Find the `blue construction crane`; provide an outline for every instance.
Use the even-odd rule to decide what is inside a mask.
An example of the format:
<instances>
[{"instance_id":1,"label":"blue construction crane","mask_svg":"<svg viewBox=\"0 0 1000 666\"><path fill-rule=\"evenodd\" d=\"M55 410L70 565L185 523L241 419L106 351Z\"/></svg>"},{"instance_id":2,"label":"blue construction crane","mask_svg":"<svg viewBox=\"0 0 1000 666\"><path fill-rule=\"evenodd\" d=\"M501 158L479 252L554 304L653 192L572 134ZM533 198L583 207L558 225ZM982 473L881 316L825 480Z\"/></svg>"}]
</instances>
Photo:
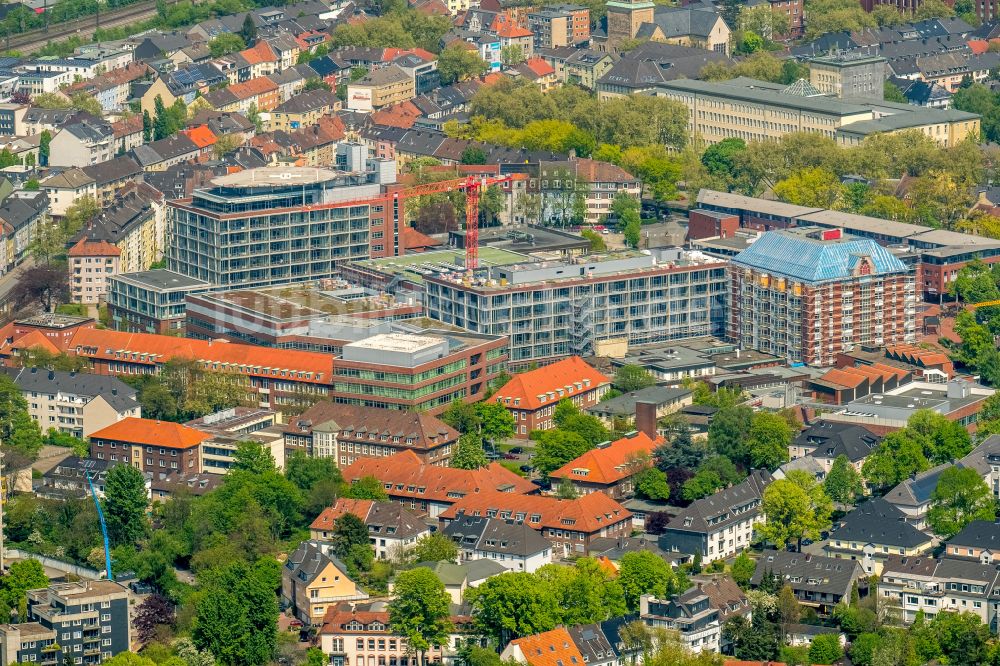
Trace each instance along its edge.
<instances>
[{"instance_id":1,"label":"blue construction crane","mask_svg":"<svg viewBox=\"0 0 1000 666\"><path fill-rule=\"evenodd\" d=\"M106 574L107 580L111 581L113 578L108 532L105 519L99 498L93 483L89 469L86 473L86 477L98 514L102 532L105 556Z\"/></svg>"}]
</instances>

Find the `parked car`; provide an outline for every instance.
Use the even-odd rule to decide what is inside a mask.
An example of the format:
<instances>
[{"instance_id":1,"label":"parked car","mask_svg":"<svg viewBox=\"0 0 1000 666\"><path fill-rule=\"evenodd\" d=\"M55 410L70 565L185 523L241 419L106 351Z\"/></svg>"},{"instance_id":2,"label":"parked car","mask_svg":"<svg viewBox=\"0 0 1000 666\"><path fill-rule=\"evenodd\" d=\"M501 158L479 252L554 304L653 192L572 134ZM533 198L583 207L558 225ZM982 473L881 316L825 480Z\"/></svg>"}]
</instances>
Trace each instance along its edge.
<instances>
[{"instance_id":1,"label":"parked car","mask_svg":"<svg viewBox=\"0 0 1000 666\"><path fill-rule=\"evenodd\" d=\"M519 469L523 472L528 473L532 472L534 468L530 465L521 465Z\"/></svg>"},{"instance_id":2,"label":"parked car","mask_svg":"<svg viewBox=\"0 0 1000 666\"><path fill-rule=\"evenodd\" d=\"M515 454L522 454L524 451L523 447L517 446L514 447L510 449L510 453Z\"/></svg>"},{"instance_id":3,"label":"parked car","mask_svg":"<svg viewBox=\"0 0 1000 666\"><path fill-rule=\"evenodd\" d=\"M504 455L503 453L503 458L507 460L516 460L517 458L516 454L510 453L505 453Z\"/></svg>"}]
</instances>

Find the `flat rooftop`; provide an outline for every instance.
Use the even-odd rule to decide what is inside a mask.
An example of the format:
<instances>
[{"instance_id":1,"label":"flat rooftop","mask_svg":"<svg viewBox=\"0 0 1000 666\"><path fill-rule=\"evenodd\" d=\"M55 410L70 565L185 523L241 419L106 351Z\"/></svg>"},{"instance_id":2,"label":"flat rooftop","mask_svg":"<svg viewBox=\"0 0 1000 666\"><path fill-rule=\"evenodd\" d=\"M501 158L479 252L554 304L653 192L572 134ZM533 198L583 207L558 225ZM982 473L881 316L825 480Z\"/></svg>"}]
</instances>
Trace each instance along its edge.
<instances>
[{"instance_id":1,"label":"flat rooftop","mask_svg":"<svg viewBox=\"0 0 1000 666\"><path fill-rule=\"evenodd\" d=\"M337 178L338 172L328 169L313 167L261 167L241 171L212 179L211 184L218 187L244 187L279 186L283 187L293 184L309 185L327 181Z\"/></svg>"},{"instance_id":2,"label":"flat rooftop","mask_svg":"<svg viewBox=\"0 0 1000 666\"><path fill-rule=\"evenodd\" d=\"M92 320L91 318L85 317L52 313L45 313L18 320L14 323L18 324L57 329L69 328Z\"/></svg>"},{"instance_id":3,"label":"flat rooftop","mask_svg":"<svg viewBox=\"0 0 1000 666\"><path fill-rule=\"evenodd\" d=\"M255 289L245 289L198 295L199 299L224 306L228 305L261 316L280 321L294 321L329 316L348 316L384 310L403 309L413 305L389 295L370 294L359 288L351 288L347 282L304 284L300 283Z\"/></svg>"},{"instance_id":4,"label":"flat rooftop","mask_svg":"<svg viewBox=\"0 0 1000 666\"><path fill-rule=\"evenodd\" d=\"M400 257L390 257L352 262L353 265L390 276L397 276L417 284L422 284L425 276L438 274L444 272L461 272L465 270L464 266L465 254L462 250L449 249L405 255ZM479 247L479 267L499 266L535 261L528 255L494 247Z\"/></svg>"},{"instance_id":5,"label":"flat rooftop","mask_svg":"<svg viewBox=\"0 0 1000 666\"><path fill-rule=\"evenodd\" d=\"M116 279L131 283L152 290L191 289L208 288L212 285L205 281L165 269L155 269L153 270L122 274L112 277Z\"/></svg>"},{"instance_id":6,"label":"flat rooftop","mask_svg":"<svg viewBox=\"0 0 1000 666\"><path fill-rule=\"evenodd\" d=\"M406 353L413 353L436 346L447 341L443 338L430 335L424 335L400 333L390 333L386 334L380 334L358 341L349 343L351 347L383 351Z\"/></svg>"}]
</instances>

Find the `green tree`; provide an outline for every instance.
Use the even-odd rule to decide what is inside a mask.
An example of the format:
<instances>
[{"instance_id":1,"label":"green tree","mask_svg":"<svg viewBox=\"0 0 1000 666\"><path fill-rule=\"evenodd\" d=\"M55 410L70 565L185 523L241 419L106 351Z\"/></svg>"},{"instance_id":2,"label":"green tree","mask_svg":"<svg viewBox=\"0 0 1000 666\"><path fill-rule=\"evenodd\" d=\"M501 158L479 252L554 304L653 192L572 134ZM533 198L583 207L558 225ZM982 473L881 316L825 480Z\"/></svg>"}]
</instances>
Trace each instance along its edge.
<instances>
[{"instance_id":1,"label":"green tree","mask_svg":"<svg viewBox=\"0 0 1000 666\"><path fill-rule=\"evenodd\" d=\"M579 493L569 477L562 477L556 490L556 495L559 499L568 500L573 500L579 498Z\"/></svg>"},{"instance_id":2,"label":"green tree","mask_svg":"<svg viewBox=\"0 0 1000 666\"><path fill-rule=\"evenodd\" d=\"M46 588L49 584L49 580L41 563L37 560L31 558L10 563L7 573L0 579L0 599L7 610L7 618L11 610L18 610L18 622L27 622L26 607L26 591Z\"/></svg>"},{"instance_id":3,"label":"green tree","mask_svg":"<svg viewBox=\"0 0 1000 666\"><path fill-rule=\"evenodd\" d=\"M834 633L832 634L821 634L814 637L809 649L809 658L812 664L832 664L842 658L844 654L843 648L840 643L840 638L839 634Z\"/></svg>"},{"instance_id":4,"label":"green tree","mask_svg":"<svg viewBox=\"0 0 1000 666\"><path fill-rule=\"evenodd\" d=\"M613 380L613 386L623 393L627 393L639 390L655 385L655 379L646 369L641 366L633 364L624 364L616 370Z\"/></svg>"},{"instance_id":5,"label":"green tree","mask_svg":"<svg viewBox=\"0 0 1000 666\"><path fill-rule=\"evenodd\" d=\"M369 476L360 478L352 483L344 489L342 496L346 498L357 499L368 499L378 501L388 501L388 496L381 481L374 477Z\"/></svg>"},{"instance_id":6,"label":"green tree","mask_svg":"<svg viewBox=\"0 0 1000 666\"><path fill-rule=\"evenodd\" d=\"M800 552L803 538L818 539L821 531L829 528L831 524L832 502L816 479L807 473L800 470L789 471L787 478L775 480L765 491L762 504L762 509L768 520L757 529L763 537L777 546L783 548L792 540L796 540Z\"/></svg>"},{"instance_id":7,"label":"green tree","mask_svg":"<svg viewBox=\"0 0 1000 666\"><path fill-rule=\"evenodd\" d=\"M556 598L553 590L534 574L522 572L509 572L490 577L478 587L467 591L467 601L472 605L476 628L483 635L490 638L496 645L504 645L513 639L554 629L560 620Z\"/></svg>"},{"instance_id":8,"label":"green tree","mask_svg":"<svg viewBox=\"0 0 1000 666\"><path fill-rule=\"evenodd\" d=\"M37 423L30 416L27 403L20 389L9 375L0 373L0 442L4 443L5 447L18 452L32 460L36 458L42 446L42 436Z\"/></svg>"},{"instance_id":9,"label":"green tree","mask_svg":"<svg viewBox=\"0 0 1000 666\"><path fill-rule=\"evenodd\" d=\"M708 440L710 447L720 454L737 463L749 463L749 456L746 450L746 441L749 435L754 414L750 408L742 405L721 406L711 420L708 430ZM694 467L701 461L695 461Z\"/></svg>"},{"instance_id":10,"label":"green tree","mask_svg":"<svg viewBox=\"0 0 1000 666\"><path fill-rule=\"evenodd\" d=\"M451 403L446 411L440 417L443 422L464 434L471 433L478 433L481 425L481 420L476 405L467 403L460 400L456 400Z\"/></svg>"},{"instance_id":11,"label":"green tree","mask_svg":"<svg viewBox=\"0 0 1000 666\"><path fill-rule=\"evenodd\" d=\"M215 571L203 586L195 604L192 637L197 648L209 650L219 662L228 666L261 666L270 662L276 646L278 607L273 581L245 562L235 560Z\"/></svg>"},{"instance_id":12,"label":"green tree","mask_svg":"<svg viewBox=\"0 0 1000 666\"><path fill-rule=\"evenodd\" d=\"M743 139L734 137L725 139L708 147L701 156L701 161L710 175L725 178L728 183L735 179L737 170L736 158L746 152L747 144Z\"/></svg>"},{"instance_id":13,"label":"green tree","mask_svg":"<svg viewBox=\"0 0 1000 666\"><path fill-rule=\"evenodd\" d=\"M418 539L411 554L411 560L415 562L433 562L442 561L456 562L458 558L458 549L455 543L442 533L438 532L424 536Z\"/></svg>"},{"instance_id":14,"label":"green tree","mask_svg":"<svg viewBox=\"0 0 1000 666\"><path fill-rule=\"evenodd\" d=\"M495 441L513 436L515 429L514 419L510 411L500 403L492 401L477 403L474 408L478 417L480 432L484 439Z\"/></svg>"},{"instance_id":15,"label":"green tree","mask_svg":"<svg viewBox=\"0 0 1000 666\"><path fill-rule=\"evenodd\" d=\"M448 46L439 54L438 67L442 84L446 85L480 76L486 72L488 67L476 51L472 50L461 44L453 44Z\"/></svg>"},{"instance_id":16,"label":"green tree","mask_svg":"<svg viewBox=\"0 0 1000 666\"><path fill-rule=\"evenodd\" d=\"M955 461L967 455L972 449L971 439L968 432L960 423L950 420L942 414L929 409L922 409L914 412L907 422L907 429L922 437L925 444L924 454L931 464L938 464Z\"/></svg>"},{"instance_id":17,"label":"green tree","mask_svg":"<svg viewBox=\"0 0 1000 666\"><path fill-rule=\"evenodd\" d=\"M421 665L426 663L426 652L432 645L445 645L453 628L450 619L449 606L451 599L443 584L431 570L423 567L419 567L398 573L394 587L394 598L389 605L389 624L393 633L406 638L409 649L414 650L419 656Z\"/></svg>"},{"instance_id":18,"label":"green tree","mask_svg":"<svg viewBox=\"0 0 1000 666\"><path fill-rule=\"evenodd\" d=\"M476 434L467 434L461 436L456 450L450 461L450 466L454 468L471 470L478 469L488 466L489 462L484 451L481 439Z\"/></svg>"},{"instance_id":19,"label":"green tree","mask_svg":"<svg viewBox=\"0 0 1000 666\"><path fill-rule=\"evenodd\" d=\"M526 60L526 56L522 47L518 45L510 45L501 49L501 61L504 65L509 66L520 64Z\"/></svg>"},{"instance_id":20,"label":"green tree","mask_svg":"<svg viewBox=\"0 0 1000 666\"><path fill-rule=\"evenodd\" d=\"M863 633L854 638L851 644L850 651L852 662L858 666L873 666L873 657L876 649L880 641L879 635L874 633Z\"/></svg>"},{"instance_id":21,"label":"green tree","mask_svg":"<svg viewBox=\"0 0 1000 666\"><path fill-rule=\"evenodd\" d=\"M854 504L857 498L863 494L864 488L863 481L861 476L846 455L841 454L835 460L823 483L825 490L832 500L844 504Z\"/></svg>"},{"instance_id":22,"label":"green tree","mask_svg":"<svg viewBox=\"0 0 1000 666\"><path fill-rule=\"evenodd\" d=\"M942 472L931 498L931 508L928 514L928 520L935 533L947 539L953 536L974 520L994 521L996 517L996 505L990 488L975 469L969 468L950 467Z\"/></svg>"},{"instance_id":23,"label":"green tree","mask_svg":"<svg viewBox=\"0 0 1000 666\"><path fill-rule=\"evenodd\" d=\"M104 509L111 546L134 545L145 536L147 529L147 514L148 501L144 475L136 468L126 464L119 464L109 470L105 479Z\"/></svg>"},{"instance_id":24,"label":"green tree","mask_svg":"<svg viewBox=\"0 0 1000 666\"><path fill-rule=\"evenodd\" d=\"M886 81L883 86L884 88L883 92L884 98L887 101L905 104L908 103L908 99L903 93L898 86L889 81Z\"/></svg>"},{"instance_id":25,"label":"green tree","mask_svg":"<svg viewBox=\"0 0 1000 666\"><path fill-rule=\"evenodd\" d=\"M828 170L820 168L807 168L793 173L787 178L775 184L774 189L775 195L783 201L798 205L822 208L834 208L843 194L843 187L836 174Z\"/></svg>"},{"instance_id":26,"label":"green tree","mask_svg":"<svg viewBox=\"0 0 1000 666\"><path fill-rule=\"evenodd\" d=\"M664 559L649 551L627 552L620 561L618 580L624 592L626 605L630 611L635 612L639 606L639 598L646 593L663 599L666 595L679 593L686 584Z\"/></svg>"},{"instance_id":27,"label":"green tree","mask_svg":"<svg viewBox=\"0 0 1000 666\"><path fill-rule=\"evenodd\" d=\"M532 439L536 442L535 454L533 460L534 466L542 476L546 476L568 462L576 458L592 448L590 444L578 434L555 429L556 430L536 431L531 434Z\"/></svg>"},{"instance_id":28,"label":"green tree","mask_svg":"<svg viewBox=\"0 0 1000 666\"><path fill-rule=\"evenodd\" d=\"M731 567L731 574L735 582L743 589L748 589L752 578L756 569L756 562L748 555L746 551L742 551L734 560Z\"/></svg>"},{"instance_id":29,"label":"green tree","mask_svg":"<svg viewBox=\"0 0 1000 666\"><path fill-rule=\"evenodd\" d=\"M788 460L788 447L791 443L793 438L793 431L788 422L780 415L767 412L759 412L753 415L746 445L746 459L753 468L773 470Z\"/></svg>"},{"instance_id":30,"label":"green tree","mask_svg":"<svg viewBox=\"0 0 1000 666\"><path fill-rule=\"evenodd\" d=\"M713 494L725 486L722 481L717 472L709 470L700 470L692 477L683 483L683 488L682 495L684 499L693 501Z\"/></svg>"},{"instance_id":31,"label":"green tree","mask_svg":"<svg viewBox=\"0 0 1000 666\"><path fill-rule=\"evenodd\" d=\"M888 434L865 461L862 467L862 473L866 481L876 488L887 489L896 485L913 474L927 470L930 466L923 452L924 448L921 436L905 428Z\"/></svg>"},{"instance_id":32,"label":"green tree","mask_svg":"<svg viewBox=\"0 0 1000 666\"><path fill-rule=\"evenodd\" d=\"M649 467L639 472L635 477L635 482L636 494L640 497L655 501L666 501L670 495L670 488L665 473L654 467Z\"/></svg>"},{"instance_id":33,"label":"green tree","mask_svg":"<svg viewBox=\"0 0 1000 666\"><path fill-rule=\"evenodd\" d=\"M269 450L257 441L249 440L238 442L236 451L234 452L232 469L236 471L244 471L254 474L263 474L276 471L275 461Z\"/></svg>"},{"instance_id":34,"label":"green tree","mask_svg":"<svg viewBox=\"0 0 1000 666\"><path fill-rule=\"evenodd\" d=\"M345 513L335 521L332 542L332 550L342 560L348 558L353 547L358 545L370 547L370 540L368 528L360 518L352 513Z\"/></svg>"},{"instance_id":35,"label":"green tree","mask_svg":"<svg viewBox=\"0 0 1000 666\"><path fill-rule=\"evenodd\" d=\"M208 45L213 58L218 58L233 53L246 49L246 44L242 37L238 34L232 33L222 33L210 40Z\"/></svg>"},{"instance_id":36,"label":"green tree","mask_svg":"<svg viewBox=\"0 0 1000 666\"><path fill-rule=\"evenodd\" d=\"M306 80L306 82L303 88L303 92L307 92L315 90L323 90L329 92L333 91L331 85L319 77L311 77Z\"/></svg>"},{"instance_id":37,"label":"green tree","mask_svg":"<svg viewBox=\"0 0 1000 666\"><path fill-rule=\"evenodd\" d=\"M50 155L50 147L52 136L50 131L46 129L40 133L39 144L39 160L41 166L48 166L48 163Z\"/></svg>"},{"instance_id":38,"label":"green tree","mask_svg":"<svg viewBox=\"0 0 1000 666\"><path fill-rule=\"evenodd\" d=\"M486 164L487 158L487 154L482 148L475 146L469 146L463 150L460 159L461 164L468 165L481 165Z\"/></svg>"},{"instance_id":39,"label":"green tree","mask_svg":"<svg viewBox=\"0 0 1000 666\"><path fill-rule=\"evenodd\" d=\"M251 46L255 44L257 39L257 28L250 13L248 12L245 17L243 24L240 31L240 37L247 46Z\"/></svg>"}]
</instances>

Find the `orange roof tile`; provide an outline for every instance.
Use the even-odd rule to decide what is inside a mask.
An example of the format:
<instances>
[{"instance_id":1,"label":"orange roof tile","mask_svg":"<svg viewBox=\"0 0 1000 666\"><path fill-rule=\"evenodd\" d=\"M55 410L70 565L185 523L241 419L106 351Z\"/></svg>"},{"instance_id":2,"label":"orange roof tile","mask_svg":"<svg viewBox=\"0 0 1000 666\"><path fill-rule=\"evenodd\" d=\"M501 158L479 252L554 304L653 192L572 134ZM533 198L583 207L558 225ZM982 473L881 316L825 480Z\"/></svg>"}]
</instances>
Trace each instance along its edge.
<instances>
[{"instance_id":1,"label":"orange roof tile","mask_svg":"<svg viewBox=\"0 0 1000 666\"><path fill-rule=\"evenodd\" d=\"M229 85L227 90L233 94L237 99L242 100L257 96L278 90L278 86L271 80L267 77L256 77L245 82Z\"/></svg>"},{"instance_id":2,"label":"orange roof tile","mask_svg":"<svg viewBox=\"0 0 1000 666\"><path fill-rule=\"evenodd\" d=\"M870 381L878 380L882 379L882 372L864 365L852 366L843 368L844 371L852 374L859 375Z\"/></svg>"},{"instance_id":3,"label":"orange roof tile","mask_svg":"<svg viewBox=\"0 0 1000 666\"><path fill-rule=\"evenodd\" d=\"M886 379L893 375L900 379L903 378L910 373L904 369L880 363L873 363L871 367L882 370Z\"/></svg>"},{"instance_id":4,"label":"orange roof tile","mask_svg":"<svg viewBox=\"0 0 1000 666\"><path fill-rule=\"evenodd\" d=\"M519 649L529 666L573 666L577 664L583 666L585 660L564 626L553 630L513 640L510 645Z\"/></svg>"},{"instance_id":5,"label":"orange roof tile","mask_svg":"<svg viewBox=\"0 0 1000 666\"><path fill-rule=\"evenodd\" d=\"M109 440L141 445L151 445L174 449L186 449L196 446L206 440L211 439L211 435L193 428L177 423L132 417L130 417L90 434L90 439Z\"/></svg>"},{"instance_id":6,"label":"orange roof tile","mask_svg":"<svg viewBox=\"0 0 1000 666\"><path fill-rule=\"evenodd\" d=\"M110 123L115 137L118 138L131 134L135 134L143 131L143 119L142 115L133 115L133 116Z\"/></svg>"},{"instance_id":7,"label":"orange roof tile","mask_svg":"<svg viewBox=\"0 0 1000 666\"><path fill-rule=\"evenodd\" d=\"M631 518L632 514L605 493L591 493L572 500L563 500L552 496L528 495L500 492L483 488L478 493L470 494L459 500L440 515L442 519L455 519L459 514L485 516L492 512L502 518L521 519L532 528L571 529L588 533L593 533Z\"/></svg>"},{"instance_id":8,"label":"orange roof tile","mask_svg":"<svg viewBox=\"0 0 1000 666\"><path fill-rule=\"evenodd\" d=\"M203 148L216 144L217 138L214 133L209 129L207 125L200 125L179 131L186 136L199 148Z\"/></svg>"},{"instance_id":9,"label":"orange roof tile","mask_svg":"<svg viewBox=\"0 0 1000 666\"><path fill-rule=\"evenodd\" d=\"M268 42L263 40L259 40L254 46L240 52L240 55L251 65L267 62L277 62L277 57Z\"/></svg>"},{"instance_id":10,"label":"orange roof tile","mask_svg":"<svg viewBox=\"0 0 1000 666\"><path fill-rule=\"evenodd\" d=\"M498 28L496 31L497 36L503 38L520 38L533 36L533 33L529 30L512 23L506 23Z\"/></svg>"},{"instance_id":11,"label":"orange roof tile","mask_svg":"<svg viewBox=\"0 0 1000 666\"><path fill-rule=\"evenodd\" d=\"M650 465L650 457L653 449L665 440L660 436L654 441L645 432L637 432L605 446L590 450L551 473L550 477L558 479L566 478L596 484L613 484L644 469Z\"/></svg>"},{"instance_id":12,"label":"orange roof tile","mask_svg":"<svg viewBox=\"0 0 1000 666\"><path fill-rule=\"evenodd\" d=\"M866 379L863 375L848 372L847 369L835 369L829 371L821 377L823 381L851 388L856 388L862 384Z\"/></svg>"},{"instance_id":13,"label":"orange roof tile","mask_svg":"<svg viewBox=\"0 0 1000 666\"><path fill-rule=\"evenodd\" d=\"M989 41L977 39L973 39L966 42L974 55L979 55L988 51L989 45Z\"/></svg>"},{"instance_id":14,"label":"orange roof tile","mask_svg":"<svg viewBox=\"0 0 1000 666\"><path fill-rule=\"evenodd\" d=\"M73 247L68 250L67 256L72 257L95 257L120 256L121 250L116 246L104 240L96 241L91 241L86 238L81 238Z\"/></svg>"},{"instance_id":15,"label":"orange roof tile","mask_svg":"<svg viewBox=\"0 0 1000 666\"><path fill-rule=\"evenodd\" d=\"M41 348L49 352L58 354L61 350L48 338L38 330L32 330L20 338L15 346L20 349L26 349Z\"/></svg>"},{"instance_id":16,"label":"orange roof tile","mask_svg":"<svg viewBox=\"0 0 1000 666\"><path fill-rule=\"evenodd\" d=\"M495 399L506 406L533 410L609 383L609 379L577 356L573 356L540 368L515 375L511 380L496 392Z\"/></svg>"},{"instance_id":17,"label":"orange roof tile","mask_svg":"<svg viewBox=\"0 0 1000 666\"><path fill-rule=\"evenodd\" d=\"M351 482L370 476L378 479L391 488L385 488L390 496L411 498L449 503L457 501L463 497L488 491L500 494L500 490L518 493L527 493L536 491L538 487L495 462L484 468L473 470L465 470L426 464L412 451L406 450L390 456L381 458L360 458L342 470L344 480Z\"/></svg>"},{"instance_id":18,"label":"orange roof tile","mask_svg":"<svg viewBox=\"0 0 1000 666\"><path fill-rule=\"evenodd\" d=\"M136 364L156 365L173 358L191 359L216 371L229 371L251 376L264 376L277 379L290 379L300 382L322 384L331 382L334 362L332 356L321 353L271 348L215 341L207 341L163 335L125 332L89 328L77 330L66 347L87 358L110 361L124 361Z\"/></svg>"},{"instance_id":19,"label":"orange roof tile","mask_svg":"<svg viewBox=\"0 0 1000 666\"><path fill-rule=\"evenodd\" d=\"M345 498L339 498L334 505L323 510L317 518L310 525L310 530L332 530L339 518L348 513L355 514L360 520L366 521L374 501Z\"/></svg>"},{"instance_id":20,"label":"orange roof tile","mask_svg":"<svg viewBox=\"0 0 1000 666\"><path fill-rule=\"evenodd\" d=\"M420 232L414 228L409 226L404 226L402 230L401 237L402 243L406 250L427 248L442 245L441 242Z\"/></svg>"},{"instance_id":21,"label":"orange roof tile","mask_svg":"<svg viewBox=\"0 0 1000 666\"><path fill-rule=\"evenodd\" d=\"M555 69L546 61L540 57L531 57L522 64L539 77L544 77L555 73Z\"/></svg>"}]
</instances>

